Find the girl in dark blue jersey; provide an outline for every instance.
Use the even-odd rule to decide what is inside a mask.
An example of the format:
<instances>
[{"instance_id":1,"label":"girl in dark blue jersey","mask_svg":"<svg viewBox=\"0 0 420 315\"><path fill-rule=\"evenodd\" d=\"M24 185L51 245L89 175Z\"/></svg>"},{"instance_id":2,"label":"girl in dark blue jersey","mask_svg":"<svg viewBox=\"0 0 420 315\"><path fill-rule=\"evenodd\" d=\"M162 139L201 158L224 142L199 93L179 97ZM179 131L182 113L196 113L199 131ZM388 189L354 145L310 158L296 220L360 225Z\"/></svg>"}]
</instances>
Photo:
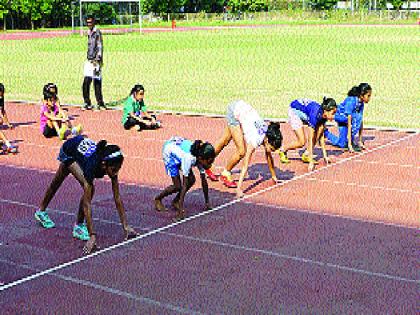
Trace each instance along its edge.
<instances>
[{"instance_id":1,"label":"girl in dark blue jersey","mask_svg":"<svg viewBox=\"0 0 420 315\"><path fill-rule=\"evenodd\" d=\"M367 83L362 83L357 86L354 86L348 93L347 97L338 107L334 118L338 125L339 134L335 135L329 131L325 129L325 135L332 145L342 148L348 148L350 152L358 151L358 152L365 148L362 136L363 132L363 122L364 104L369 103L372 93L372 87Z\"/></svg>"},{"instance_id":2,"label":"girl in dark blue jersey","mask_svg":"<svg viewBox=\"0 0 420 315\"><path fill-rule=\"evenodd\" d=\"M296 136L296 141L293 142L279 149L280 161L283 163L289 163L287 156L287 151L304 147L307 142L307 149L302 155L302 161L309 164L308 170L312 171L316 162L313 157L313 148L319 139L325 162L330 163L325 147L324 130L325 121L329 120L333 120L337 107L334 99L324 97L323 101L321 105L314 101L307 99L301 99L295 100L290 104L289 111L289 122ZM307 125L309 129L308 141L307 141L303 126Z\"/></svg>"},{"instance_id":3,"label":"girl in dark blue jersey","mask_svg":"<svg viewBox=\"0 0 420 315\"><path fill-rule=\"evenodd\" d=\"M104 139L97 144L89 139L79 135L65 142L61 148L58 159L61 163L49 187L46 192L39 209L35 214L35 218L39 221L44 228L52 228L56 225L49 217L46 211L48 205L67 176L71 174L75 177L82 187L84 192L80 202L76 225L74 226L73 233L74 237L82 240L87 241L84 248L84 253L88 254L96 248L96 234L94 230L92 221L91 204L94 193L94 186L93 182L95 178L102 178L107 174L110 178L115 202L124 231L125 239L138 235L132 228L128 226L124 207L119 192L118 173L122 165L124 158L119 147L115 145L108 145Z\"/></svg>"}]
</instances>

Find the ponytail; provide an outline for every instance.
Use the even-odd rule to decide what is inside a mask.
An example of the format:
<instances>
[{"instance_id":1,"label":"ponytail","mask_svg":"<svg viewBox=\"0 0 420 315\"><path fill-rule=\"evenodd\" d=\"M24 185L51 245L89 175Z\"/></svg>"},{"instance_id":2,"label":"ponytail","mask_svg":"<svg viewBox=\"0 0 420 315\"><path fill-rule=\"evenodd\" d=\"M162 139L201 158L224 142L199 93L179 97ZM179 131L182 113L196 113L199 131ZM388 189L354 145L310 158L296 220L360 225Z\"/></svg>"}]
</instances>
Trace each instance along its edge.
<instances>
[{"instance_id":1,"label":"ponytail","mask_svg":"<svg viewBox=\"0 0 420 315\"><path fill-rule=\"evenodd\" d=\"M124 157L121 151L119 146L115 145L108 145L106 140L102 140L97 143L96 150L98 156L100 161L104 161L108 166L117 166L122 164L124 159Z\"/></svg>"},{"instance_id":2,"label":"ponytail","mask_svg":"<svg viewBox=\"0 0 420 315\"><path fill-rule=\"evenodd\" d=\"M372 90L371 86L367 83L361 83L357 86L354 86L347 94L348 96L359 97L366 94L370 91L372 91Z\"/></svg>"}]
</instances>

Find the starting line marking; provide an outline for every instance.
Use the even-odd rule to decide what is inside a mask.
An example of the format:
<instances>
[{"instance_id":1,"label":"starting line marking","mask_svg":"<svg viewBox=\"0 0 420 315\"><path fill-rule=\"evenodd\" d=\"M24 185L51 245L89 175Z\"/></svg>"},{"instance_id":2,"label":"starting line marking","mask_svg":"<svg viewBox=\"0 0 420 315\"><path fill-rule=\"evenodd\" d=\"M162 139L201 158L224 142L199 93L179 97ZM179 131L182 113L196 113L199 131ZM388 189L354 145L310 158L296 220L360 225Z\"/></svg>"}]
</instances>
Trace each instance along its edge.
<instances>
[{"instance_id":1,"label":"starting line marking","mask_svg":"<svg viewBox=\"0 0 420 315\"><path fill-rule=\"evenodd\" d=\"M86 260L106 253L110 251L127 245L150 236L163 232L177 226L196 219L214 212L216 212L233 205L279 187L281 187L287 184L326 170L365 155L409 139L417 135L417 133L413 133L401 138L379 146L377 147L363 152L358 155L352 156L341 160L337 162L315 170L314 171L297 176L285 182L281 182L246 196L241 199L235 199L212 209L207 211L204 211L193 216L185 218L184 220L161 227L129 240L121 242L93 253L62 264L60 264L40 272L31 275L7 284L0 287L0 292L27 282L74 265L82 262Z\"/></svg>"},{"instance_id":2,"label":"starting line marking","mask_svg":"<svg viewBox=\"0 0 420 315\"><path fill-rule=\"evenodd\" d=\"M312 177L304 179L307 181L315 181L321 183L331 183L339 185L351 186L366 189L371 189L384 191L388 191L404 193L420 194L420 191L418 191L407 189L394 188L388 187L378 186L374 186L366 184L360 184L352 182L339 181L333 180L323 179L319 179Z\"/></svg>"}]
</instances>

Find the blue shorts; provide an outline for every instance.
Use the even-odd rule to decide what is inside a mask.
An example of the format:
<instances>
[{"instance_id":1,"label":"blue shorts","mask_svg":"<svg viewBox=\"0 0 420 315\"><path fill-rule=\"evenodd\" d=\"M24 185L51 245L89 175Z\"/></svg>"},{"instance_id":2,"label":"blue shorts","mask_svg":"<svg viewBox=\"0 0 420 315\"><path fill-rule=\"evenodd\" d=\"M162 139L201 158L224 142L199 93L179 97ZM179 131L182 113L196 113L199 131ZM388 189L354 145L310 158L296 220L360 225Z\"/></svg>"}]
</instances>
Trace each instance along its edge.
<instances>
[{"instance_id":1,"label":"blue shorts","mask_svg":"<svg viewBox=\"0 0 420 315\"><path fill-rule=\"evenodd\" d=\"M59 156L58 154L57 160L65 164L65 165L69 165L73 163L75 160L74 158L68 155L64 152L63 145L60 149Z\"/></svg>"},{"instance_id":2,"label":"blue shorts","mask_svg":"<svg viewBox=\"0 0 420 315\"><path fill-rule=\"evenodd\" d=\"M171 142L172 141L167 141L164 143L163 150L163 159L166 173L171 177L175 177L179 176L181 164L177 160L172 157L169 151L170 150L167 150L169 144L170 146Z\"/></svg>"}]
</instances>

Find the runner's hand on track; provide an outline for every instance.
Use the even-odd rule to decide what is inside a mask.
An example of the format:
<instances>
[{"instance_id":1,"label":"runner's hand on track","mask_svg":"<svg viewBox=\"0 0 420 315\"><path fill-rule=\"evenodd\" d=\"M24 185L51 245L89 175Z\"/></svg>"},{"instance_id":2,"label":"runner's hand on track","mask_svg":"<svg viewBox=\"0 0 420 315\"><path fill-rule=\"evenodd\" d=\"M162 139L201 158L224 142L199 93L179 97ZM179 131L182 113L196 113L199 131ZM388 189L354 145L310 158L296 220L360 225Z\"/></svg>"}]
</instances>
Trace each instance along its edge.
<instances>
[{"instance_id":1,"label":"runner's hand on track","mask_svg":"<svg viewBox=\"0 0 420 315\"><path fill-rule=\"evenodd\" d=\"M245 197L244 196L244 194L242 190L241 189L237 189L236 196L238 199Z\"/></svg>"},{"instance_id":2,"label":"runner's hand on track","mask_svg":"<svg viewBox=\"0 0 420 315\"><path fill-rule=\"evenodd\" d=\"M324 160L327 165L332 163L332 161L330 157L325 157Z\"/></svg>"},{"instance_id":3,"label":"runner's hand on track","mask_svg":"<svg viewBox=\"0 0 420 315\"><path fill-rule=\"evenodd\" d=\"M129 226L124 229L125 240L131 239L136 237L140 234L136 232L132 227Z\"/></svg>"},{"instance_id":4,"label":"runner's hand on track","mask_svg":"<svg viewBox=\"0 0 420 315\"><path fill-rule=\"evenodd\" d=\"M90 254L92 252L97 248L96 241L96 235L91 235L89 240L85 243L85 245L83 249L83 253L86 255Z\"/></svg>"},{"instance_id":5,"label":"runner's hand on track","mask_svg":"<svg viewBox=\"0 0 420 315\"><path fill-rule=\"evenodd\" d=\"M308 171L311 172L315 169L315 163L312 161L311 161L308 166Z\"/></svg>"},{"instance_id":6,"label":"runner's hand on track","mask_svg":"<svg viewBox=\"0 0 420 315\"><path fill-rule=\"evenodd\" d=\"M208 202L205 204L206 210L211 210L212 208L211 204L209 203L211 202Z\"/></svg>"}]
</instances>

